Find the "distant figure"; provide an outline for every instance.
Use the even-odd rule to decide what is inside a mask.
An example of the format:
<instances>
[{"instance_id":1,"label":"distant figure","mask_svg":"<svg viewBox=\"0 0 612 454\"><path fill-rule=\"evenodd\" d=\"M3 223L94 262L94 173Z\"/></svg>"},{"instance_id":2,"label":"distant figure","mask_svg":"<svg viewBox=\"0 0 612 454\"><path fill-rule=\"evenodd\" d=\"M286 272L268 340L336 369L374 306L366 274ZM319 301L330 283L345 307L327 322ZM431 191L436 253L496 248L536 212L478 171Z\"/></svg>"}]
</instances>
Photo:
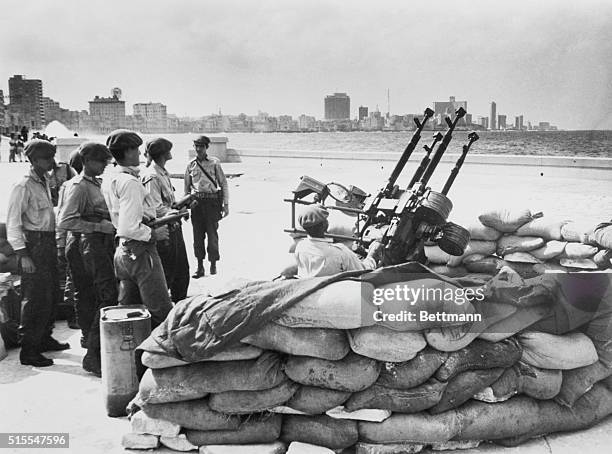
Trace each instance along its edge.
<instances>
[{"instance_id":1,"label":"distant figure","mask_svg":"<svg viewBox=\"0 0 612 454\"><path fill-rule=\"evenodd\" d=\"M20 139L18 137L17 141L16 156L17 157L19 158L19 162L23 162L24 146L24 142Z\"/></svg>"},{"instance_id":2,"label":"distant figure","mask_svg":"<svg viewBox=\"0 0 612 454\"><path fill-rule=\"evenodd\" d=\"M194 142L197 155L187 166L184 179L184 195L195 194L199 201L191 210L191 216L193 231L194 251L197 261L197 272L191 277L196 278L202 277L205 273L203 263L207 253L210 264L210 274L217 274L216 264L219 259L218 221L229 214L229 198L227 181L218 159L207 155L210 139L206 136L200 136ZM205 239L209 244L205 247Z\"/></svg>"},{"instance_id":3,"label":"distant figure","mask_svg":"<svg viewBox=\"0 0 612 454\"><path fill-rule=\"evenodd\" d=\"M22 163L21 152L21 148L23 145L19 139L17 133L11 133L10 137L9 146L9 157L8 162L16 162L16 157L19 153L20 161Z\"/></svg>"},{"instance_id":4,"label":"distant figure","mask_svg":"<svg viewBox=\"0 0 612 454\"><path fill-rule=\"evenodd\" d=\"M21 139L24 143L27 142L28 142L28 136L29 130L27 126L23 126L21 129L20 133Z\"/></svg>"},{"instance_id":5,"label":"distant figure","mask_svg":"<svg viewBox=\"0 0 612 454\"><path fill-rule=\"evenodd\" d=\"M72 135L75 137L79 137L78 133L76 132Z\"/></svg>"}]
</instances>

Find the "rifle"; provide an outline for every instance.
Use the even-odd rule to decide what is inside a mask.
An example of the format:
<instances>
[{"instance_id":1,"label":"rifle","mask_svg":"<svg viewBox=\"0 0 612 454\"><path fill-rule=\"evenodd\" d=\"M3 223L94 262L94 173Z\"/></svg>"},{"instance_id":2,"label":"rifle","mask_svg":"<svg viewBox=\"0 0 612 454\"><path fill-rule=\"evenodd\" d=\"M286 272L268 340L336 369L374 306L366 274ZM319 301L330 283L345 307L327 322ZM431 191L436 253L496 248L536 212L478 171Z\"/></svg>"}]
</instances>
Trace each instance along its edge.
<instances>
[{"instance_id":1,"label":"rifle","mask_svg":"<svg viewBox=\"0 0 612 454\"><path fill-rule=\"evenodd\" d=\"M175 201L171 206L174 209L179 210L179 211L184 209L191 208L196 204L197 204L197 199L195 195L196 194L189 194Z\"/></svg>"},{"instance_id":2,"label":"rifle","mask_svg":"<svg viewBox=\"0 0 612 454\"><path fill-rule=\"evenodd\" d=\"M184 218L188 218L188 213L185 209L185 211L180 211L177 213L168 214L162 217L151 220L144 224L151 228L154 229L167 225L179 222Z\"/></svg>"},{"instance_id":3,"label":"rifle","mask_svg":"<svg viewBox=\"0 0 612 454\"><path fill-rule=\"evenodd\" d=\"M390 176L384 188L380 189L376 195L364 209L367 216L359 236L362 236L366 229L372 222L380 204L383 199L391 197L397 180L404 168L408 160L413 152L421 137L421 134L428 120L433 116L434 112L431 108L426 108L424 112L424 117L422 121L417 118L413 118L417 128L410 142L405 149Z\"/></svg>"}]
</instances>

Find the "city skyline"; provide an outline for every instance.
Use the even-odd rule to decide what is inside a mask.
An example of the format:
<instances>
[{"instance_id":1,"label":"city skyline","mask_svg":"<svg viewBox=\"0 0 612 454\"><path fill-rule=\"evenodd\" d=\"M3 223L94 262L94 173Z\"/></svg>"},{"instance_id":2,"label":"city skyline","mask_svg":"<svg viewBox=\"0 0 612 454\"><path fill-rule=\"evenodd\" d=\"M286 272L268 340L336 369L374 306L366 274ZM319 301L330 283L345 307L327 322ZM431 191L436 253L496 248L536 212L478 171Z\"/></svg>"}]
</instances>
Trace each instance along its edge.
<instances>
[{"instance_id":1,"label":"city skyline","mask_svg":"<svg viewBox=\"0 0 612 454\"><path fill-rule=\"evenodd\" d=\"M612 5L596 0L575 3L567 0L532 3L524 0L502 3L477 0L466 5L444 0L428 6L413 2L388 1L379 6L361 0L347 4L329 0L304 3L263 0L255 4L233 1L223 3L194 1L171 3L66 0L60 3L34 0L14 3L14 14L0 19L4 37L0 42L0 81L19 73L45 81L45 96L61 100L63 108L83 111L94 95L107 96L111 86L122 87L126 103L159 102L180 117L218 112L231 113L266 111L273 115L312 115L323 119L323 95L346 91L351 97L351 118L357 117L360 104L386 112L388 89L393 113L417 113L437 99L447 99L450 94L469 101L472 114L486 116L493 99L510 120L518 114L536 122L545 120L564 129L612 129L612 112L609 107L612 73L606 60L612 52Z\"/></svg>"}]
</instances>

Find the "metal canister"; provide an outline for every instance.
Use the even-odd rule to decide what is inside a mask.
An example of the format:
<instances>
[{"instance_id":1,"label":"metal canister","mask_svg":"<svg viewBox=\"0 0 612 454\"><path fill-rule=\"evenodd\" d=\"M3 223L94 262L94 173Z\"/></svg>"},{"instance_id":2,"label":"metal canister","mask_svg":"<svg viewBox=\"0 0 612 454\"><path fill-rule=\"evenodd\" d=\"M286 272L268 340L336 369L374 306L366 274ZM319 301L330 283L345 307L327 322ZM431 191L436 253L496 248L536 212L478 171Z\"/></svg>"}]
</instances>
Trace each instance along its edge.
<instances>
[{"instance_id":1,"label":"metal canister","mask_svg":"<svg viewBox=\"0 0 612 454\"><path fill-rule=\"evenodd\" d=\"M100 314L101 348L101 364L102 378L106 407L108 416L114 417L126 415L126 406L137 393L139 384L135 351L137 346L147 338L151 331L151 315L143 305L127 305L102 308Z\"/></svg>"}]
</instances>

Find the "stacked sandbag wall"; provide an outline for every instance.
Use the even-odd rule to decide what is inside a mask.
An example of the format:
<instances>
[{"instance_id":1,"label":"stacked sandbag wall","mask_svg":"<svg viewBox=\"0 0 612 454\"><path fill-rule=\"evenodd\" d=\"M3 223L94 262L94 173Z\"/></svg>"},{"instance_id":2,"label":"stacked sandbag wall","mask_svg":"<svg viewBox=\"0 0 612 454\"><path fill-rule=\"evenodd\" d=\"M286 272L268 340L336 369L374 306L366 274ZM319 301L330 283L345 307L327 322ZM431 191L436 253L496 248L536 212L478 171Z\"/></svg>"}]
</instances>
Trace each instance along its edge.
<instances>
[{"instance_id":1,"label":"stacked sandbag wall","mask_svg":"<svg viewBox=\"0 0 612 454\"><path fill-rule=\"evenodd\" d=\"M458 257L447 254L436 245L429 245L424 248L430 264L435 271L451 276L460 276L469 273L495 274L504 266L509 266L525 277L531 277L548 272L599 271L611 268L612 250L612 227L608 224L595 225L591 222L553 219L527 209L517 210L507 210L501 209L483 213L465 227L470 231L471 239L464 254Z\"/></svg>"},{"instance_id":2,"label":"stacked sandbag wall","mask_svg":"<svg viewBox=\"0 0 612 454\"><path fill-rule=\"evenodd\" d=\"M556 336L528 328L542 315L527 304L525 313L507 305L487 301L486 308L467 304L461 306L464 314L480 311L489 313L489 322L500 329L442 324L386 326L382 323L365 323L364 305L374 288L355 294L350 285L366 285L341 281L311 294L259 331L243 339L242 344L199 363L186 363L163 355L144 353L141 361L148 367L131 409L132 432L124 436L124 447L135 449L150 449L162 445L178 451L221 452L281 453L340 452L349 448L360 454L417 452L429 446L436 450L471 448L485 441L509 445L549 433L586 428L612 413L612 368L601 363L597 349L589 337L579 330Z\"/></svg>"}]
</instances>

